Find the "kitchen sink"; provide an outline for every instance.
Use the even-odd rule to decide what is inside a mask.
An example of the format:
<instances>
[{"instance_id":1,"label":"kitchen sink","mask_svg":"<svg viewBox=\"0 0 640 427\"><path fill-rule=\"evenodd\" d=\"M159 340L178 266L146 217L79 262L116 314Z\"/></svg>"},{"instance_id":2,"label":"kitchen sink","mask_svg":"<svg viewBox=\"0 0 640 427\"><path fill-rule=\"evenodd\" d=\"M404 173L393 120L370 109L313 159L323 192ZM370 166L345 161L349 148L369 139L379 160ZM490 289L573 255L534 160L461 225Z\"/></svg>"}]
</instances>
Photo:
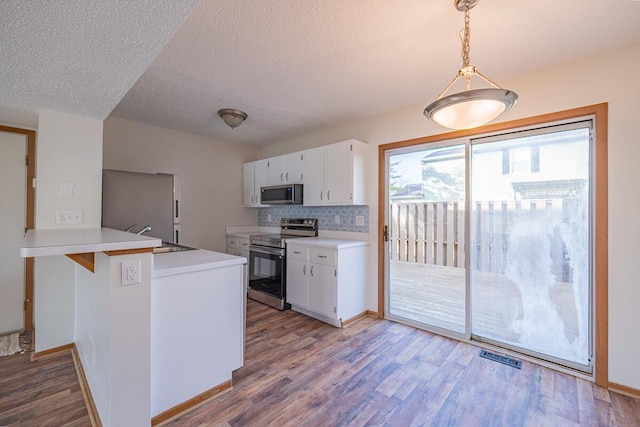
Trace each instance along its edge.
<instances>
[{"instance_id":1,"label":"kitchen sink","mask_svg":"<svg viewBox=\"0 0 640 427\"><path fill-rule=\"evenodd\" d=\"M163 253L178 252L185 251L196 250L197 248L190 247L169 242L163 242L161 247L154 248L153 251L154 254L159 253Z\"/></svg>"}]
</instances>

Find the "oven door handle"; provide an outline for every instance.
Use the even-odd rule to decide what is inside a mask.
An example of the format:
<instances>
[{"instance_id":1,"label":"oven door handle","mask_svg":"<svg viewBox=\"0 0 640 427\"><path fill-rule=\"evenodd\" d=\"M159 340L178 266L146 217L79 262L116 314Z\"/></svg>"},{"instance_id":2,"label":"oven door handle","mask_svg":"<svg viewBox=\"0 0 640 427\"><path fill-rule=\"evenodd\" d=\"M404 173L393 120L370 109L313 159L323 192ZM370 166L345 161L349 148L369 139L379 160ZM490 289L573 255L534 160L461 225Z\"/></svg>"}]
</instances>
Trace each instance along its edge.
<instances>
[{"instance_id":1,"label":"oven door handle","mask_svg":"<svg viewBox=\"0 0 640 427\"><path fill-rule=\"evenodd\" d=\"M272 255L275 255L284 256L285 252L283 249L275 248L270 248L254 246L250 246L250 252L254 252Z\"/></svg>"}]
</instances>

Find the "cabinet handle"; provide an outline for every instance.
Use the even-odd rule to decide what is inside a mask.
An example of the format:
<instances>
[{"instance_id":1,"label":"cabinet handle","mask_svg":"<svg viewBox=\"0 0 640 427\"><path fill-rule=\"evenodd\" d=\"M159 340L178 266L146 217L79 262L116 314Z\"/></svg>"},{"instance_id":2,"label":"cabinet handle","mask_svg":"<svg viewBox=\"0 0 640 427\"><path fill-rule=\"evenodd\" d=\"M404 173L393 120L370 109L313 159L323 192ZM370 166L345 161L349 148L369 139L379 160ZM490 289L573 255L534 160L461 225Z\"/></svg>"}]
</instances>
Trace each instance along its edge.
<instances>
[{"instance_id":1,"label":"cabinet handle","mask_svg":"<svg viewBox=\"0 0 640 427\"><path fill-rule=\"evenodd\" d=\"M298 254L298 255L302 253L299 251L293 251L294 254Z\"/></svg>"},{"instance_id":2,"label":"cabinet handle","mask_svg":"<svg viewBox=\"0 0 640 427\"><path fill-rule=\"evenodd\" d=\"M311 276L313 277L313 266L311 266L310 271Z\"/></svg>"},{"instance_id":3,"label":"cabinet handle","mask_svg":"<svg viewBox=\"0 0 640 427\"><path fill-rule=\"evenodd\" d=\"M318 255L319 258L323 258L325 259L328 257L324 255Z\"/></svg>"},{"instance_id":4,"label":"cabinet handle","mask_svg":"<svg viewBox=\"0 0 640 427\"><path fill-rule=\"evenodd\" d=\"M323 200L323 191L321 191L320 194L320 199Z\"/></svg>"},{"instance_id":5,"label":"cabinet handle","mask_svg":"<svg viewBox=\"0 0 640 427\"><path fill-rule=\"evenodd\" d=\"M328 190L327 193L327 200L330 200L330 190Z\"/></svg>"},{"instance_id":6,"label":"cabinet handle","mask_svg":"<svg viewBox=\"0 0 640 427\"><path fill-rule=\"evenodd\" d=\"M303 275L306 275L306 264L304 264L303 267Z\"/></svg>"},{"instance_id":7,"label":"cabinet handle","mask_svg":"<svg viewBox=\"0 0 640 427\"><path fill-rule=\"evenodd\" d=\"M281 172L280 177L281 183L283 180L283 172L282 174Z\"/></svg>"},{"instance_id":8,"label":"cabinet handle","mask_svg":"<svg viewBox=\"0 0 640 427\"><path fill-rule=\"evenodd\" d=\"M288 171L285 175L286 181L288 181Z\"/></svg>"}]
</instances>

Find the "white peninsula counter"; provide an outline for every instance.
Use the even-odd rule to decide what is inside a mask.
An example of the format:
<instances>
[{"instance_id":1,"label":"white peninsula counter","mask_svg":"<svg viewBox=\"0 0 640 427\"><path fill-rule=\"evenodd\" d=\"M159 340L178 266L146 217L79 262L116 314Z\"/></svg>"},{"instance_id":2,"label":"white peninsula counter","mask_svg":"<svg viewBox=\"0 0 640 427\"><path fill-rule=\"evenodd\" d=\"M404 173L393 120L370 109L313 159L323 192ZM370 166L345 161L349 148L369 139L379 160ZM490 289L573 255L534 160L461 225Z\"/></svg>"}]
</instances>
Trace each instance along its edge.
<instances>
[{"instance_id":1,"label":"white peninsula counter","mask_svg":"<svg viewBox=\"0 0 640 427\"><path fill-rule=\"evenodd\" d=\"M103 228L81 229L28 230L20 252L22 257L39 257L65 255L75 261L75 303L71 336L74 341L60 347L39 349L34 356L49 354L69 348L78 356L96 413L103 426L130 426L156 425L231 386L231 372L242 366L244 354L245 302L244 278L246 258L202 250L193 250L154 254L153 249L162 245L160 239ZM139 275L132 285L125 283L126 267L130 265L137 266ZM36 310L47 310L55 301L36 301ZM46 281L35 286L49 286Z\"/></svg>"},{"instance_id":2,"label":"white peninsula counter","mask_svg":"<svg viewBox=\"0 0 640 427\"><path fill-rule=\"evenodd\" d=\"M246 258L203 250L154 254L151 287L151 414L155 422L161 422L191 405L189 401L200 402L231 386L232 371L243 366L244 358L246 294L243 277L246 273Z\"/></svg>"}]
</instances>

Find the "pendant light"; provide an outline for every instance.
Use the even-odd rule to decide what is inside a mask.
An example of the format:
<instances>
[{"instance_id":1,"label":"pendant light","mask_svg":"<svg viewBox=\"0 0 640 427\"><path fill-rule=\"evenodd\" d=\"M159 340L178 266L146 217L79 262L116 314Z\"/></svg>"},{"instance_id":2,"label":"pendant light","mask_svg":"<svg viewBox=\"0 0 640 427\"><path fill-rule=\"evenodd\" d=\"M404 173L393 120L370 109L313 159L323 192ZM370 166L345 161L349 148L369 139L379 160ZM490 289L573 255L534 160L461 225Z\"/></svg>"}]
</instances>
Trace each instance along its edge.
<instances>
[{"instance_id":1,"label":"pendant light","mask_svg":"<svg viewBox=\"0 0 640 427\"><path fill-rule=\"evenodd\" d=\"M478 71L476 67L470 64L469 54L470 50L470 39L469 10L478 4L479 0L454 0L455 7L460 11L465 13L465 19L464 34L462 42L462 53L463 65L453 80L437 98L437 99L425 108L424 114L427 118L444 127L457 130L474 128L488 123L507 111L517 102L518 96L515 92L502 88ZM464 78L466 82L466 91L444 96L459 78ZM471 90L471 78L475 76L479 77L493 87Z\"/></svg>"},{"instance_id":2,"label":"pendant light","mask_svg":"<svg viewBox=\"0 0 640 427\"><path fill-rule=\"evenodd\" d=\"M226 108L228 109L222 109L218 111L218 114L227 125L233 129L241 125L248 116L247 113L240 110Z\"/></svg>"}]
</instances>

